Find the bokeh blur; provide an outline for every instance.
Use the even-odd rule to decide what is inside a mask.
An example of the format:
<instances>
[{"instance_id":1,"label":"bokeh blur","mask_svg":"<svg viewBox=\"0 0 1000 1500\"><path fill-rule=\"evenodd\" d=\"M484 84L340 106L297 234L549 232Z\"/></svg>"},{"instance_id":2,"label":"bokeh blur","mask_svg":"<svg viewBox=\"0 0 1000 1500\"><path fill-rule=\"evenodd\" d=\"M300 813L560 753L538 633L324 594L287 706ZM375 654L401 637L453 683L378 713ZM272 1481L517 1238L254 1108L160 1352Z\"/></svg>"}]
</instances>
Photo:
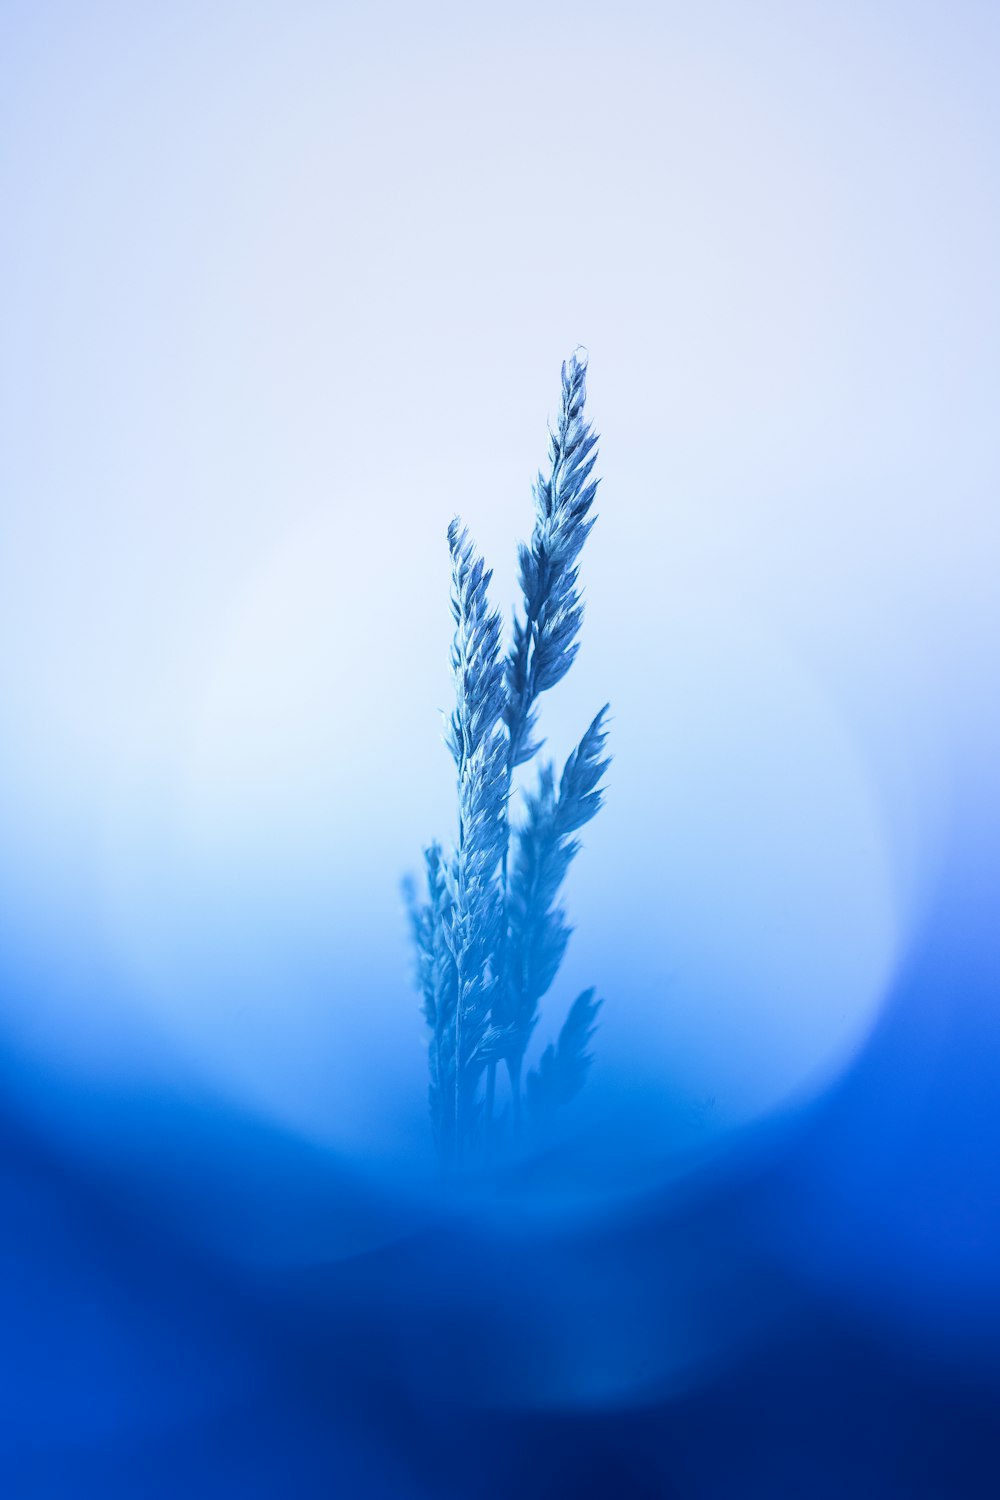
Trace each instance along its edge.
<instances>
[{"instance_id":1,"label":"bokeh blur","mask_svg":"<svg viewBox=\"0 0 1000 1500\"><path fill-rule=\"evenodd\" d=\"M507 3L88 4L8 0L0 9L0 1288L4 1312L0 1493L12 1496L588 1494L705 1498L995 1495L1000 1464L1000 992L1000 600L999 13L989 4ZM446 523L459 511L494 568L494 601L508 613L562 361L581 342L590 353L589 413L601 435L599 519L582 560L587 609L580 660L542 709L549 750L562 758L603 701L612 705L609 799L570 875L572 942L537 1045L586 984L606 997L591 1079L552 1147L457 1198L438 1184L426 1114L426 1058L398 885L430 838L453 833L453 785L439 715L449 705Z\"/></svg>"}]
</instances>

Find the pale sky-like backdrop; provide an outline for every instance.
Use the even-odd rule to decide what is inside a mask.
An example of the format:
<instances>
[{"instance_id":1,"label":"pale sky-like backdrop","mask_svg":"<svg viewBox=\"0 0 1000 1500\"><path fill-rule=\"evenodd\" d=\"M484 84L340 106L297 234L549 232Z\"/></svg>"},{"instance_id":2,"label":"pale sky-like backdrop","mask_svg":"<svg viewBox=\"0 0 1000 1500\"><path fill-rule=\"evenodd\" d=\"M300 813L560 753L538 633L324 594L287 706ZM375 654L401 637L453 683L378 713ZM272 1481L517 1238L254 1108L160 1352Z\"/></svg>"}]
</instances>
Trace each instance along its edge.
<instances>
[{"instance_id":1,"label":"pale sky-like backdrop","mask_svg":"<svg viewBox=\"0 0 1000 1500\"><path fill-rule=\"evenodd\" d=\"M425 1058L397 885L431 835L451 832L454 796L438 711L449 707L446 524L459 511L495 569L494 598L508 617L562 360L580 343L590 352L590 413L601 435L599 518L582 560L587 612L578 665L542 707L551 752L563 758L603 701L613 707L609 793L567 889L576 934L539 1034L554 1031L575 991L593 982L607 998L591 1088L595 1108L669 1099L682 1129L730 1129L811 1093L845 1068L875 1023L936 884L957 787L996 797L998 505L1000 12L992 4L360 4L62 5L5 3L0 18L0 929L5 978L0 1027L9 1054L74 1086L134 1089L150 1076L188 1077L346 1150L389 1152L424 1129Z\"/></svg>"}]
</instances>

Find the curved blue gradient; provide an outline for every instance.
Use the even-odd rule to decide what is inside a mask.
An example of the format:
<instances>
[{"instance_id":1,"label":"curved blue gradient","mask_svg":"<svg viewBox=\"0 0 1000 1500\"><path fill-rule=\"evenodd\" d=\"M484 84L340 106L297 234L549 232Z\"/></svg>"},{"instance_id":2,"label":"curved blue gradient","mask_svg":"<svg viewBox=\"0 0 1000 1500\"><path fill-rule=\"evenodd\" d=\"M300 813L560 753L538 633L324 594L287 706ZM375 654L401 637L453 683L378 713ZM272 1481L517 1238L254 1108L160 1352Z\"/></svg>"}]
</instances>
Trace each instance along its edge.
<instances>
[{"instance_id":1,"label":"curved blue gradient","mask_svg":"<svg viewBox=\"0 0 1000 1500\"><path fill-rule=\"evenodd\" d=\"M69 6L45 0L0 15L0 705L0 1279L5 1341L0 1491L13 1495L690 1495L693 1499L995 1493L1000 1222L997 1205L1000 545L997 17L990 6L617 5ZM567 890L575 933L537 1045L578 988L595 983L606 998L589 1086L552 1146L459 1193L437 1182L425 1109L426 1060L397 883L454 813L439 716L449 703L446 523L459 510L495 569L494 600L507 610L561 360L583 339L590 353L590 410L602 436L600 516L582 566L588 608L579 663L543 709L551 753L563 756L602 702L612 702L610 792Z\"/></svg>"}]
</instances>

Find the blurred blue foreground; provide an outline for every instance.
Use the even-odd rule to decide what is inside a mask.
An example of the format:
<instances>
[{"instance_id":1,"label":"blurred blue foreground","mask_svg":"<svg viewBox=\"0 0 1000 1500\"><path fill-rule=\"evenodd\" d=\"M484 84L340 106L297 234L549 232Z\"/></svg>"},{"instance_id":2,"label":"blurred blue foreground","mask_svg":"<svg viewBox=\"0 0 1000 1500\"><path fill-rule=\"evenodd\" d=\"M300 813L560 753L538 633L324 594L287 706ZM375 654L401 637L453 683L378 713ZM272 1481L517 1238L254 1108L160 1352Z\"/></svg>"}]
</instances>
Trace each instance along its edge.
<instances>
[{"instance_id":1,"label":"blurred blue foreground","mask_svg":"<svg viewBox=\"0 0 1000 1500\"><path fill-rule=\"evenodd\" d=\"M637 1182L593 1180L564 1152L526 1164L478 1190L447 1196L378 1176L198 1100L89 1101L121 1139L123 1165L98 1168L8 1112L2 1120L3 1401L0 1493L6 1496L450 1496L572 1495L713 1497L996 1496L1000 1468L1000 1215L996 1163L1000 1134L994 857L986 852L954 869L869 1046L847 1078L808 1111L735 1139L709 1162L666 1162ZM977 849L996 848L989 829L978 829Z\"/></svg>"}]
</instances>

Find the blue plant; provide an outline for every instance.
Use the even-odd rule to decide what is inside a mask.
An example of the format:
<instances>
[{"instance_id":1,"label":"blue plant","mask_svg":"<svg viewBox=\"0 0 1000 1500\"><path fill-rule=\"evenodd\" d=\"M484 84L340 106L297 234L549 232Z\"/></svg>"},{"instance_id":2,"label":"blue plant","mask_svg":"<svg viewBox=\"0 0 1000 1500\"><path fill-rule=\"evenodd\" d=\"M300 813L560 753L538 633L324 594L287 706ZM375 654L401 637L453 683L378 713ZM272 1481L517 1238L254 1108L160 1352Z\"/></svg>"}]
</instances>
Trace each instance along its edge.
<instances>
[{"instance_id":1,"label":"blue plant","mask_svg":"<svg viewBox=\"0 0 1000 1500\"><path fill-rule=\"evenodd\" d=\"M456 517L449 526L454 632L451 660L456 702L445 737L457 769L458 841L448 857L435 841L425 852L428 900L420 903L412 886L407 891L424 1015L429 1026L430 1108L436 1142L446 1164L459 1165L478 1159L495 1129L496 1068L501 1059L508 1069L515 1135L520 1130L523 1064L542 1000L555 978L572 932L558 898L566 873L580 846L574 835L601 807L607 706L599 712L568 759L557 784L554 765L540 764L536 790L526 794L526 818L512 833L508 814L515 770L537 756L538 698L562 679L576 658L583 608L578 587L578 557L592 527L597 437L584 419L587 363L575 354L562 368L561 406L556 431L550 432L549 475L539 474L534 488L535 522L530 541L518 548L523 617L515 611L512 646L504 659L500 616L488 603L491 575ZM532 1117L537 1120L578 1093L590 1064L589 1046L600 1002L591 988L576 999L556 1042L548 1046L525 1082Z\"/></svg>"},{"instance_id":2,"label":"blue plant","mask_svg":"<svg viewBox=\"0 0 1000 1500\"><path fill-rule=\"evenodd\" d=\"M536 792L526 795L527 813L523 825L514 832L514 852L507 883L506 936L503 971L504 991L497 1011L508 1035L504 1055L510 1073L515 1115L520 1109L520 1079L524 1056L538 1019L538 1005L556 976L572 931L557 897L567 872L581 845L573 836L601 808L602 792L598 785L610 761L601 757L606 738L604 724L608 707L600 711L566 762L557 791L553 764L541 765ZM577 1088L581 1086L586 1068L585 1054L581 1054ZM564 1071L570 1068L570 1054L565 1054Z\"/></svg>"},{"instance_id":3,"label":"blue plant","mask_svg":"<svg viewBox=\"0 0 1000 1500\"><path fill-rule=\"evenodd\" d=\"M519 573L524 605L524 620L515 615L513 641L507 664L508 699L505 714L509 735L509 760L512 768L531 759L541 745L531 739L537 720L536 701L541 692L557 684L568 671L576 655L583 608L577 587L577 559L595 520L589 514L599 483L590 478L597 456L597 438L583 418L586 395L586 362L575 355L562 366L562 397L557 429L550 437L548 478L540 472L533 488L536 516L530 544L519 544Z\"/></svg>"}]
</instances>

